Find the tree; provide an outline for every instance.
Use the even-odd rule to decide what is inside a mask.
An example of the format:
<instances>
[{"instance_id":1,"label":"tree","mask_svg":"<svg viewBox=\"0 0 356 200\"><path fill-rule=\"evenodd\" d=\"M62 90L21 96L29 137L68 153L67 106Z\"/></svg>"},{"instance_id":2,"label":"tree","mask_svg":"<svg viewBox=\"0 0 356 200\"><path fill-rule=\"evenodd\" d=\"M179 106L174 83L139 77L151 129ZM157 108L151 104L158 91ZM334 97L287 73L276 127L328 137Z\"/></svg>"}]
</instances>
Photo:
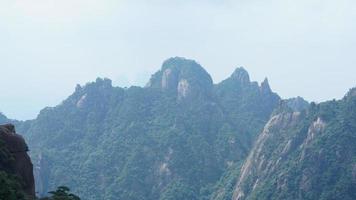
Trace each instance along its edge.
<instances>
[{"instance_id":1,"label":"tree","mask_svg":"<svg viewBox=\"0 0 356 200\"><path fill-rule=\"evenodd\" d=\"M70 193L70 189L68 187L64 186L59 186L56 191L52 191L48 193L52 195L53 196L41 198L40 200L80 200L80 198L74 194Z\"/></svg>"}]
</instances>

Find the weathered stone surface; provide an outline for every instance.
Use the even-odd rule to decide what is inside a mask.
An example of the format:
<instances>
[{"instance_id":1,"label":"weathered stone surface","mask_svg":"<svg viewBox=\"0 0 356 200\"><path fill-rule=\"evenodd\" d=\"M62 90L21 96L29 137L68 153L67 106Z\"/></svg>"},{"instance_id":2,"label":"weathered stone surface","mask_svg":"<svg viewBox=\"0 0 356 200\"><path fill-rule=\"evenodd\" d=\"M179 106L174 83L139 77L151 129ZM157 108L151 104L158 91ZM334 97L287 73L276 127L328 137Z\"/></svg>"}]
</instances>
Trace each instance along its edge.
<instances>
[{"instance_id":1,"label":"weathered stone surface","mask_svg":"<svg viewBox=\"0 0 356 200\"><path fill-rule=\"evenodd\" d=\"M300 112L291 113L280 114L273 116L266 125L263 131L258 138L255 145L243 166L241 170L241 174L238 180L233 198L233 200L241 200L246 199L246 193L251 192L251 191L246 191L246 182L251 181L247 187L252 188L252 191L256 188L259 183L259 178L264 178L265 174L267 174L274 170L274 166L278 165L278 159L276 163L266 157L264 149L268 140L274 140L273 130L279 130L282 132L287 129L294 126L299 120L300 116ZM288 146L289 141L285 146Z\"/></svg>"},{"instance_id":2,"label":"weathered stone surface","mask_svg":"<svg viewBox=\"0 0 356 200\"><path fill-rule=\"evenodd\" d=\"M13 156L14 160L6 171L17 175L22 178L24 184L23 191L28 195L29 199L35 199L35 188L33 172L33 166L30 158L27 153L28 147L25 141L21 135L16 134L14 125L10 124L0 125L0 140L2 140L7 148Z\"/></svg>"},{"instance_id":3,"label":"weathered stone surface","mask_svg":"<svg viewBox=\"0 0 356 200\"><path fill-rule=\"evenodd\" d=\"M200 95L209 96L211 91L213 87L213 83L212 79L202 66L195 62L195 61L179 57L175 57L167 60L163 63L161 70L153 75L150 80L146 87L157 88L163 90L161 91L169 92L176 95L178 100L182 100L189 97L194 98Z\"/></svg>"},{"instance_id":4,"label":"weathered stone surface","mask_svg":"<svg viewBox=\"0 0 356 200\"><path fill-rule=\"evenodd\" d=\"M243 67L239 67L238 69L237 67L231 76L231 78L238 80L243 84L250 83L250 78L248 73Z\"/></svg>"},{"instance_id":5,"label":"weathered stone surface","mask_svg":"<svg viewBox=\"0 0 356 200\"><path fill-rule=\"evenodd\" d=\"M185 79L183 79L179 81L177 91L178 89L178 98L180 99L184 98L188 96L190 89L189 91L190 87L189 82Z\"/></svg>"}]
</instances>

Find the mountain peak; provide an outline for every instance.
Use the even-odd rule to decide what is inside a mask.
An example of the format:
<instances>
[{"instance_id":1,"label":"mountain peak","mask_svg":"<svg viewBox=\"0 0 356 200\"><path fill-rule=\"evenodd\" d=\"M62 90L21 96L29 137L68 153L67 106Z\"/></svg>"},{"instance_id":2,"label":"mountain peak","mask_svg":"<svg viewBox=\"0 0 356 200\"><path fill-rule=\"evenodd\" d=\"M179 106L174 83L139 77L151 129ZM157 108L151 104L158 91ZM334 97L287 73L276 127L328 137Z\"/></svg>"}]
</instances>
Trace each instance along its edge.
<instances>
[{"instance_id":1,"label":"mountain peak","mask_svg":"<svg viewBox=\"0 0 356 200\"><path fill-rule=\"evenodd\" d=\"M190 94L202 92L210 90L213 86L213 82L211 77L202 66L193 60L180 57L172 57L163 62L163 63L160 71L156 72L151 78L147 86L153 88L159 88L165 91L177 92L179 98L188 96Z\"/></svg>"},{"instance_id":2,"label":"mountain peak","mask_svg":"<svg viewBox=\"0 0 356 200\"><path fill-rule=\"evenodd\" d=\"M231 78L232 78L241 82L242 83L250 83L250 78L248 72L242 67L238 67L238 69L237 67L231 76Z\"/></svg>"},{"instance_id":3,"label":"mountain peak","mask_svg":"<svg viewBox=\"0 0 356 200\"><path fill-rule=\"evenodd\" d=\"M95 82L95 84L105 87L112 87L112 80L107 78L97 78Z\"/></svg>"},{"instance_id":4,"label":"mountain peak","mask_svg":"<svg viewBox=\"0 0 356 200\"><path fill-rule=\"evenodd\" d=\"M269 83L267 76L261 84L261 87L260 88L262 93L271 93L272 91L269 84Z\"/></svg>"},{"instance_id":5,"label":"mountain peak","mask_svg":"<svg viewBox=\"0 0 356 200\"><path fill-rule=\"evenodd\" d=\"M112 88L112 80L107 78L100 78L98 77L95 82L90 82L82 86L79 84L76 85L75 92L86 91L90 90L105 89Z\"/></svg>"},{"instance_id":6,"label":"mountain peak","mask_svg":"<svg viewBox=\"0 0 356 200\"><path fill-rule=\"evenodd\" d=\"M173 57L169 58L163 62L161 69L162 70L177 68L187 66L195 66L199 65L201 67L195 60L189 59L182 57L180 57L176 56L178 57Z\"/></svg>"},{"instance_id":7,"label":"mountain peak","mask_svg":"<svg viewBox=\"0 0 356 200\"><path fill-rule=\"evenodd\" d=\"M309 106L309 102L307 101L303 98L299 96L296 97L292 98L290 98L283 101L287 104L287 106L290 108L294 111L299 111L299 112L308 108Z\"/></svg>"}]
</instances>

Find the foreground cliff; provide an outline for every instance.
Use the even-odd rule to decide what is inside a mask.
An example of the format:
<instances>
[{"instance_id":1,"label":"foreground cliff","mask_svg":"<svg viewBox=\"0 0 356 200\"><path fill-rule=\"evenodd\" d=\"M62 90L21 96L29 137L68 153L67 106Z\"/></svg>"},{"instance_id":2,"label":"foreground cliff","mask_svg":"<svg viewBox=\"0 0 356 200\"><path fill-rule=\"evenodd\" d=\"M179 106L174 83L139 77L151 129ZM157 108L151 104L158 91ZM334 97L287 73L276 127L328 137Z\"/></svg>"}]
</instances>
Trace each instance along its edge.
<instances>
[{"instance_id":1,"label":"foreground cliff","mask_svg":"<svg viewBox=\"0 0 356 200\"><path fill-rule=\"evenodd\" d=\"M27 153L28 149L27 145L22 137L15 132L15 127L10 124L5 125L1 125L0 128L0 180L1 185L0 194L0 199L5 200L12 200L31 199L35 199L35 189L33 171L33 167L30 158Z\"/></svg>"},{"instance_id":2,"label":"foreground cliff","mask_svg":"<svg viewBox=\"0 0 356 200\"><path fill-rule=\"evenodd\" d=\"M299 112L286 108L282 105L278 112L276 112L266 125L263 131L259 136L250 154L242 167L240 177L238 180L233 199L236 200L266 200L270 199L279 200L289 199L300 200L349 199L348 200L356 199L356 101L356 89L352 89L342 100L322 103L318 105L313 104L306 110Z\"/></svg>"}]
</instances>

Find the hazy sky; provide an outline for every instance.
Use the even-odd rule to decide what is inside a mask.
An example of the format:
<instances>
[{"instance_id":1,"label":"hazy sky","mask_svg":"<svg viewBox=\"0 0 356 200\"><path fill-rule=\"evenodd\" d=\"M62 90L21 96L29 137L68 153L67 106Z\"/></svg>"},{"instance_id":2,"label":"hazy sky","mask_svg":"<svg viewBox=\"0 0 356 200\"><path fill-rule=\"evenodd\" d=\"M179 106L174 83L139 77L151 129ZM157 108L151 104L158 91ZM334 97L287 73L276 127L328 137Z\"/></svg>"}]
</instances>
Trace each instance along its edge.
<instances>
[{"instance_id":1,"label":"hazy sky","mask_svg":"<svg viewBox=\"0 0 356 200\"><path fill-rule=\"evenodd\" d=\"M57 105L73 92L77 83L83 84L99 77L107 77L113 80L115 86L143 85L147 82L151 74L158 70L163 60L173 56L182 56L196 60L206 68L216 83L228 77L237 66L244 66L249 72L252 80L262 81L265 76L269 78L272 89L285 98L299 95L309 100L318 102L334 98L341 98L348 89L356 85L356 0L197 0L193 1L181 0L23 0L0 0L0 111L12 118L21 119L34 118L43 107Z\"/></svg>"}]
</instances>

